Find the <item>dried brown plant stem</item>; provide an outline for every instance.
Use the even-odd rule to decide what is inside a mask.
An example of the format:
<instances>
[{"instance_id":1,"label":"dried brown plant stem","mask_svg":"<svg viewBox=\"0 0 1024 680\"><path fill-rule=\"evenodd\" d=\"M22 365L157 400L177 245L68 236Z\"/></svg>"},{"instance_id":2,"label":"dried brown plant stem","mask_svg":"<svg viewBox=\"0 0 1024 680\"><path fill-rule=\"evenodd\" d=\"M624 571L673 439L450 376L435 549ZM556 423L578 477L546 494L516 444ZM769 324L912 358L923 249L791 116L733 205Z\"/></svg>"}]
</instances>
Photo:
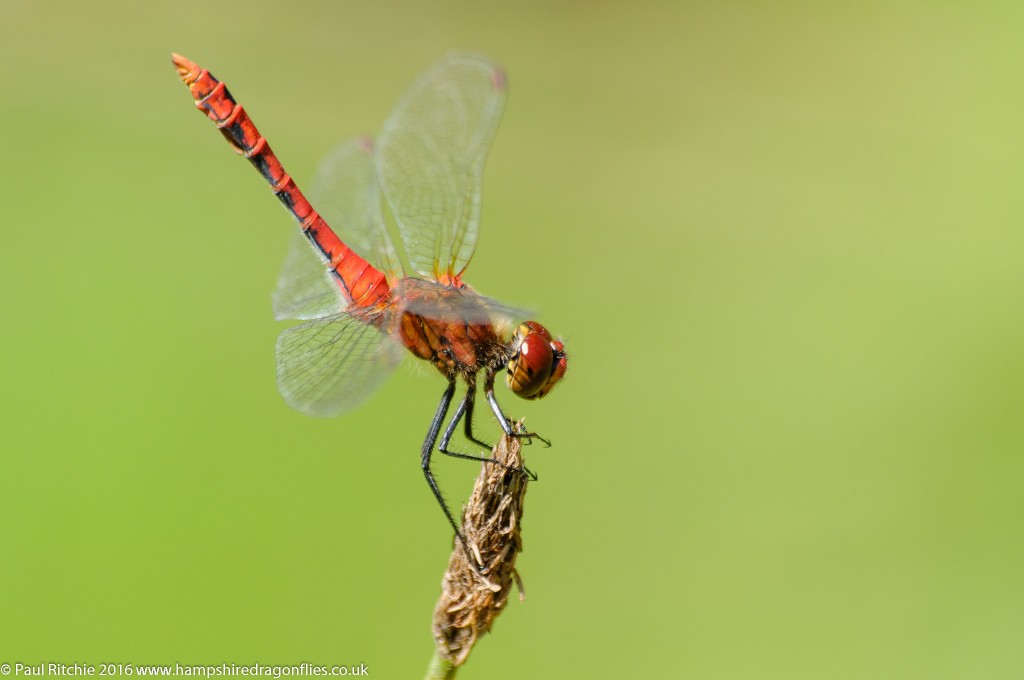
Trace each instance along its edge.
<instances>
[{"instance_id":1,"label":"dried brown plant stem","mask_svg":"<svg viewBox=\"0 0 1024 680\"><path fill-rule=\"evenodd\" d=\"M520 438L505 436L493 449L493 458L502 464L483 463L471 497L462 514L462 531L473 555L472 563L460 542L456 541L442 583L442 592L434 612L433 627L436 648L427 679L454 678L457 670L465 661L479 637L490 630L494 620L506 604L514 582L522 588L515 570L515 561L522 548L521 521L528 478L523 469Z\"/></svg>"}]
</instances>

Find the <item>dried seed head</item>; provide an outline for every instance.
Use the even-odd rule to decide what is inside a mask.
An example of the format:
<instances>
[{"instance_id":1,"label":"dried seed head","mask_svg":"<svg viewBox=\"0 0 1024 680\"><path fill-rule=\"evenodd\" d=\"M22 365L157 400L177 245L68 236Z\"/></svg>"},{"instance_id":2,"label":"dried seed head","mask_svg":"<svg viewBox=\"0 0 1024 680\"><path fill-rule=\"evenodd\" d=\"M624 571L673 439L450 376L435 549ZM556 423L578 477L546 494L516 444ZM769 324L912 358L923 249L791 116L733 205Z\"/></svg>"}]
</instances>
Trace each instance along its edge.
<instances>
[{"instance_id":1,"label":"dried seed head","mask_svg":"<svg viewBox=\"0 0 1024 680\"><path fill-rule=\"evenodd\" d=\"M462 665L479 636L490 630L494 620L506 604L513 582L518 583L522 598L522 587L514 567L516 559L522 548L520 525L528 480L520 453L521 443L518 438L504 437L493 450L493 457L504 465L483 463L470 500L462 514L462 531L478 565L471 564L460 543L456 541L442 584L442 592L434 613L433 632L439 655L456 666Z\"/></svg>"}]
</instances>

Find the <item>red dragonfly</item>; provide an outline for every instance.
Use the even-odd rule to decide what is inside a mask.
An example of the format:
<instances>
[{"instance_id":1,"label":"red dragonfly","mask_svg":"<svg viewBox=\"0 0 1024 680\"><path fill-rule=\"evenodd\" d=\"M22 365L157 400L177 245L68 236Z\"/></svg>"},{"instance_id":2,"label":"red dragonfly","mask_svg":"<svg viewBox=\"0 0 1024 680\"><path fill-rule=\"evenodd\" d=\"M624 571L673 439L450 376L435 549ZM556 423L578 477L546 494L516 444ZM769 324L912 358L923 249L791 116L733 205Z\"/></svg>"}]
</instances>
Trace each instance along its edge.
<instances>
[{"instance_id":1,"label":"red dragonfly","mask_svg":"<svg viewBox=\"0 0 1024 680\"><path fill-rule=\"evenodd\" d=\"M421 465L429 486L465 548L465 542L429 468L434 447L448 456L486 461L491 459L451 451L448 445L461 419L468 440L490 449L473 435L472 420L478 373L483 372L485 396L506 435L537 438L537 434L515 431L494 397L495 374L507 368L507 386L520 397L535 399L546 396L565 374L568 362L563 343L534 320L514 325L523 312L476 293L461 280L479 238L481 172L504 106L506 83L502 69L478 54L454 53L444 57L412 83L386 121L376 144L364 137L341 144L323 161L310 192L322 212L315 211L251 121L223 84L198 65L175 53L171 59L202 112L215 122L227 141L257 169L299 224L272 299L276 318L306 320L303 324L284 330L277 341L277 383L283 398L298 411L317 416L335 416L357 406L383 381L407 350L434 365L448 382L421 447ZM441 431L460 378L468 388L446 428ZM398 249L389 229L385 207L405 249ZM346 230L343 242L326 221Z\"/></svg>"}]
</instances>

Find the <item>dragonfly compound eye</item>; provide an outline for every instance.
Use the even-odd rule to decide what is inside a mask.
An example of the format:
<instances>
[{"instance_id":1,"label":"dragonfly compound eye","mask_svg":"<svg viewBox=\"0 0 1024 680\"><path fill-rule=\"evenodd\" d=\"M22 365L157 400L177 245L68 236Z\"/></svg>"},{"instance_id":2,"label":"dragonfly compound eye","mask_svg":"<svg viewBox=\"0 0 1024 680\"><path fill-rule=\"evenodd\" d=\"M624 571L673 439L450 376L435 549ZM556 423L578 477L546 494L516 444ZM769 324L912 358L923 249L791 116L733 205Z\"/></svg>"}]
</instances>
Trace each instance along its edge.
<instances>
[{"instance_id":1,"label":"dragonfly compound eye","mask_svg":"<svg viewBox=\"0 0 1024 680\"><path fill-rule=\"evenodd\" d=\"M547 330L538 323L530 321L520 325L512 342L515 353L508 364L507 384L514 393L523 398L535 399L545 396L565 373L567 361L562 342L553 340Z\"/></svg>"}]
</instances>

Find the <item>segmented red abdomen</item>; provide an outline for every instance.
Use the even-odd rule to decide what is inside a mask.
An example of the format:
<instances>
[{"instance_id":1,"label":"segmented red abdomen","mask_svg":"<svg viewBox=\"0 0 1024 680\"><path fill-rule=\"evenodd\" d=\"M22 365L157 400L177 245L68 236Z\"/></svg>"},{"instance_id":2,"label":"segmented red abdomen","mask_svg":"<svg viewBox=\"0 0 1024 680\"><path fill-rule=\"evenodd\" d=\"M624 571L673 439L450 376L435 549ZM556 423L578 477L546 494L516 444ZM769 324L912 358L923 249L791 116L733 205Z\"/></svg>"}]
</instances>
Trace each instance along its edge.
<instances>
[{"instance_id":1,"label":"segmented red abdomen","mask_svg":"<svg viewBox=\"0 0 1024 680\"><path fill-rule=\"evenodd\" d=\"M198 108L206 113L237 152L245 156L272 187L275 194L299 222L303 232L328 261L327 267L333 274L347 301L359 307L371 307L389 298L390 289L385 275L348 247L313 208L286 172L264 137L260 134L242 106L237 103L223 83L214 78L208 71L175 53L172 58L182 80L189 88Z\"/></svg>"}]
</instances>

